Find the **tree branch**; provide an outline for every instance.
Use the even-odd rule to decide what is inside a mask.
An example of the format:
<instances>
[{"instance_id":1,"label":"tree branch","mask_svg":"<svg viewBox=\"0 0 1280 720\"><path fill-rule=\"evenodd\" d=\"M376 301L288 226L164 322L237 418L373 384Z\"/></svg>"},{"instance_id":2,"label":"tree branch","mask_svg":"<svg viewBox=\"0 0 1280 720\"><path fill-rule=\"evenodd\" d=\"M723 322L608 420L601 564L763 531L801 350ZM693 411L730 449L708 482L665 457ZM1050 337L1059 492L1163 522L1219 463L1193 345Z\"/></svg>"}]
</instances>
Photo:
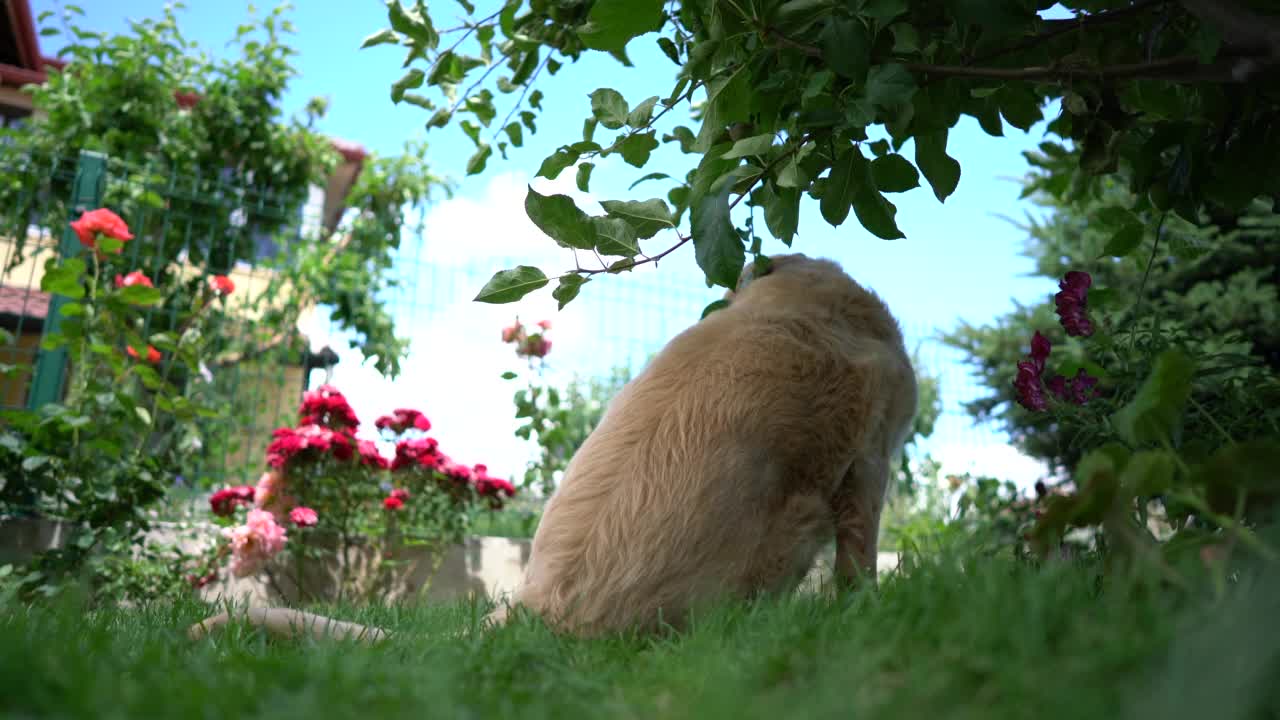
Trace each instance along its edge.
<instances>
[{"instance_id":1,"label":"tree branch","mask_svg":"<svg viewBox=\"0 0 1280 720\"><path fill-rule=\"evenodd\" d=\"M529 78L523 85L521 94L515 103L504 118L500 126L497 127L491 139L491 142L496 142L498 136L502 129L506 127L509 123L511 118L523 103L528 92L545 66L551 58L551 54L549 52Z\"/></svg>"},{"instance_id":2,"label":"tree branch","mask_svg":"<svg viewBox=\"0 0 1280 720\"><path fill-rule=\"evenodd\" d=\"M1182 5L1192 14L1206 24L1216 27L1221 31L1224 43L1241 49L1266 53L1270 60L1280 59L1280 18L1262 15L1228 0L1180 0Z\"/></svg>"},{"instance_id":3,"label":"tree branch","mask_svg":"<svg viewBox=\"0 0 1280 720\"><path fill-rule=\"evenodd\" d=\"M969 65L981 62L986 62L1012 53L1032 48L1051 39L1073 31L1115 22L1137 15L1155 6L1167 4L1173 0L1139 0L1130 6L1112 11L1096 13L1075 18L1042 20L1045 31L1014 44L972 59L964 64Z\"/></svg>"},{"instance_id":4,"label":"tree branch","mask_svg":"<svg viewBox=\"0 0 1280 720\"><path fill-rule=\"evenodd\" d=\"M795 153L807 142L811 139L811 134L805 134L798 138L793 147L781 153L762 168L761 173L755 177L745 191L740 194L730 205L730 210L734 207L745 197L749 195L751 191L770 170ZM615 272L632 269L643 264L655 263L690 241L693 237L681 235L677 232L679 240L676 244L658 254L639 261L634 261L628 265L618 268ZM581 270L574 273L587 276L610 272L609 268L603 268L599 270Z\"/></svg>"},{"instance_id":5,"label":"tree branch","mask_svg":"<svg viewBox=\"0 0 1280 720\"><path fill-rule=\"evenodd\" d=\"M1240 71L1242 64L1256 66L1249 69L1250 74L1260 66L1256 59L1245 56L1227 56L1209 64L1203 64L1196 56L1178 56L1139 63L1121 64L1097 68L1079 68L1048 66L1037 66L1017 68L950 66L911 62L903 62L904 67L914 72L943 77L962 77L1007 80L1141 79L1157 79L1182 83L1205 82L1240 82L1247 78Z\"/></svg>"}]
</instances>

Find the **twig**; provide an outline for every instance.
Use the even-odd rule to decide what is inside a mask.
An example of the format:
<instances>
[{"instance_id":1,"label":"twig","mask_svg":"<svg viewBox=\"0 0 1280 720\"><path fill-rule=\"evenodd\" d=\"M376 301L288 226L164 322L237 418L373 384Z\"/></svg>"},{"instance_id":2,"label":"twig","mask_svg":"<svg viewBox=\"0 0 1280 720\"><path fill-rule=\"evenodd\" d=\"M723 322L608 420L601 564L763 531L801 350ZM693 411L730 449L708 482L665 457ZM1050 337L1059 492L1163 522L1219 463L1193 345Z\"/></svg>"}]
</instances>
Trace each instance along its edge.
<instances>
[{"instance_id":1,"label":"twig","mask_svg":"<svg viewBox=\"0 0 1280 720\"><path fill-rule=\"evenodd\" d=\"M465 28L467 32L462 35L457 41L444 52L439 54L433 62L426 74L428 78L435 70L443 56L454 52L476 29L498 17L501 13L501 9L487 17L474 23L443 31L439 34L444 34L454 32Z\"/></svg>"},{"instance_id":2,"label":"twig","mask_svg":"<svg viewBox=\"0 0 1280 720\"><path fill-rule=\"evenodd\" d=\"M1240 61L1250 61L1266 64L1274 59L1270 56L1251 56L1247 54L1224 54L1217 63L1203 64L1197 56L1189 55L1158 59L1148 62L1120 64L1097 68L1079 68L1048 66L1037 66L1014 68L962 65L939 65L901 60L901 64L911 71L939 77L959 77L1004 80L1065 80L1094 78L1099 79L1161 79L1173 82L1239 82L1258 68L1240 68ZM821 58L823 53L819 48L799 42L771 29L765 29L766 38L774 38L780 46L797 50L810 57Z\"/></svg>"},{"instance_id":3,"label":"twig","mask_svg":"<svg viewBox=\"0 0 1280 720\"><path fill-rule=\"evenodd\" d=\"M620 267L614 272L620 272L624 270L629 270L644 264L655 263L690 241L693 237L681 235L677 233L679 240L677 243L657 255L638 261L633 261L631 264ZM590 276L610 272L610 268L607 267L596 270L586 269L571 274L577 274L586 276Z\"/></svg>"},{"instance_id":4,"label":"twig","mask_svg":"<svg viewBox=\"0 0 1280 720\"><path fill-rule=\"evenodd\" d=\"M742 199L748 195L755 186L773 167L799 150L810 138L810 134L805 134L798 139L795 146L780 154L764 167L759 175L754 178L750 186L729 205L730 210L736 206ZM660 253L638 261L633 258L631 263L618 268L614 272L629 270L644 264L655 263L690 241L692 236L681 235L677 232L679 239L677 243ZM589 276L610 272L610 268L606 267L598 270L580 270L570 274Z\"/></svg>"},{"instance_id":5,"label":"twig","mask_svg":"<svg viewBox=\"0 0 1280 720\"><path fill-rule=\"evenodd\" d=\"M1200 67L1201 63L1196 56L1178 56L1146 62L1122 64L1090 69L1047 66L1011 68L935 65L926 63L902 62L903 66L914 72L947 77L963 77L1008 80L1066 80L1080 78L1107 78L1112 79L1135 78L1157 78L1176 81L1197 81L1211 79L1211 74L1200 74L1192 76L1178 76L1175 72Z\"/></svg>"},{"instance_id":6,"label":"twig","mask_svg":"<svg viewBox=\"0 0 1280 720\"><path fill-rule=\"evenodd\" d=\"M462 93L449 110L449 115L453 115L457 110L471 95L474 90L480 85L499 67L512 57L510 54L504 54L500 60L491 64L477 80L468 87L464 93Z\"/></svg>"},{"instance_id":7,"label":"twig","mask_svg":"<svg viewBox=\"0 0 1280 720\"><path fill-rule=\"evenodd\" d=\"M496 140L501 129L507 126L515 112L520 108L528 92L542 70L547 64L551 58L551 54L548 53L523 86L520 96L504 118L501 124L495 130L491 138L491 142Z\"/></svg>"}]
</instances>

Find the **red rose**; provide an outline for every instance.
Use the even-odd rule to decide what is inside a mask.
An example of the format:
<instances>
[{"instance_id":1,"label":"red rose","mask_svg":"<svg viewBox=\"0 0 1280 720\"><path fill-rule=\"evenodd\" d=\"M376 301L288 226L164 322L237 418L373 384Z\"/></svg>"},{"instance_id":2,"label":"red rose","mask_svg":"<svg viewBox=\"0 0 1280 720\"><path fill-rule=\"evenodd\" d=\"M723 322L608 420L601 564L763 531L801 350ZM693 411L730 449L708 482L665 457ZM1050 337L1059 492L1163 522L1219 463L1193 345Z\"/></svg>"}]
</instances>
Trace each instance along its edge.
<instances>
[{"instance_id":1,"label":"red rose","mask_svg":"<svg viewBox=\"0 0 1280 720\"><path fill-rule=\"evenodd\" d=\"M432 426L428 418L417 410L400 408L395 410L391 415L380 416L374 424L379 429L389 429L398 434L410 428L416 429L424 432L430 430Z\"/></svg>"},{"instance_id":2,"label":"red rose","mask_svg":"<svg viewBox=\"0 0 1280 720\"><path fill-rule=\"evenodd\" d=\"M254 499L255 489L251 486L235 486L221 489L212 494L209 499L211 510L216 516L230 516L237 505L251 505Z\"/></svg>"},{"instance_id":3,"label":"red rose","mask_svg":"<svg viewBox=\"0 0 1280 720\"><path fill-rule=\"evenodd\" d=\"M121 288L137 285L150 288L154 287L153 283L141 270L136 270L122 276L118 274L115 277L115 288Z\"/></svg>"},{"instance_id":4,"label":"red rose","mask_svg":"<svg viewBox=\"0 0 1280 720\"><path fill-rule=\"evenodd\" d=\"M224 275L217 275L209 278L208 283L211 290L217 295L224 296L231 294L235 289L235 284L230 278Z\"/></svg>"},{"instance_id":5,"label":"red rose","mask_svg":"<svg viewBox=\"0 0 1280 720\"><path fill-rule=\"evenodd\" d=\"M120 217L106 207L83 212L79 219L70 223L71 227L76 233L83 246L90 248L96 248L96 241L99 234L119 240L126 241L134 239L127 225Z\"/></svg>"},{"instance_id":6,"label":"red rose","mask_svg":"<svg viewBox=\"0 0 1280 720\"><path fill-rule=\"evenodd\" d=\"M151 364L158 364L162 358L161 354L157 349L148 344L146 361ZM139 359L139 356L132 346L126 346L125 350L127 355L135 359Z\"/></svg>"},{"instance_id":7,"label":"red rose","mask_svg":"<svg viewBox=\"0 0 1280 720\"><path fill-rule=\"evenodd\" d=\"M296 525L300 527L310 527L316 525L318 521L318 515L313 509L301 506L297 506L290 510L289 515L290 520Z\"/></svg>"},{"instance_id":8,"label":"red rose","mask_svg":"<svg viewBox=\"0 0 1280 720\"><path fill-rule=\"evenodd\" d=\"M404 505L404 501L398 497L393 495L386 497L383 501L383 505L386 510L393 511L401 509Z\"/></svg>"}]
</instances>

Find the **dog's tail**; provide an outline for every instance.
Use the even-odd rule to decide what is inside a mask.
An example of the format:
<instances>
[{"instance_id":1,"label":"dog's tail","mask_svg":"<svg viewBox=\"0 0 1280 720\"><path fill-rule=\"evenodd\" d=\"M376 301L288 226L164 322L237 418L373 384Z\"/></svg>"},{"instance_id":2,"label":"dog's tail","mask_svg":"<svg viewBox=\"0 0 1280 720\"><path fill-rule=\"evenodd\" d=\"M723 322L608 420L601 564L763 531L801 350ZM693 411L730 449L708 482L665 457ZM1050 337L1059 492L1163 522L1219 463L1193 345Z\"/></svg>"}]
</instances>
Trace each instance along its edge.
<instances>
[{"instance_id":1,"label":"dog's tail","mask_svg":"<svg viewBox=\"0 0 1280 720\"><path fill-rule=\"evenodd\" d=\"M371 645L384 641L390 636L390 632L383 628L369 626L290 608L270 607L250 607L241 612L228 610L196 623L188 628L187 635L191 640L200 640L235 620L242 620L277 637L290 640L308 636L316 639L335 638L355 641ZM510 606L504 602L498 604L482 621L481 630L491 630L507 623Z\"/></svg>"},{"instance_id":2,"label":"dog's tail","mask_svg":"<svg viewBox=\"0 0 1280 720\"><path fill-rule=\"evenodd\" d=\"M289 608L250 608L245 611L242 618L238 614L234 617L231 612L223 612L192 625L188 630L188 637L194 640L200 639L230 623L234 619L243 619L253 626L258 627L277 637L292 639L308 635L317 639L336 637L375 645L390 636L388 630L363 625Z\"/></svg>"}]
</instances>

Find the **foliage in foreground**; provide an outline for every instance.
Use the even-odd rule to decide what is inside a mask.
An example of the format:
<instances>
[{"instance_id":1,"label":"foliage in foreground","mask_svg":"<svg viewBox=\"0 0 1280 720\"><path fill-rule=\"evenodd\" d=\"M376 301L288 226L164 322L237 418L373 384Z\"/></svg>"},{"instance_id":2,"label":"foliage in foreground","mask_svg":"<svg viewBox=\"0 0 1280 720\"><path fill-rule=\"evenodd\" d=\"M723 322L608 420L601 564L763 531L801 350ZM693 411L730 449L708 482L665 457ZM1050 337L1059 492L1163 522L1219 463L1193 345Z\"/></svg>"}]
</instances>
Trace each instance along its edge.
<instances>
[{"instance_id":1,"label":"foliage in foreground","mask_svg":"<svg viewBox=\"0 0 1280 720\"><path fill-rule=\"evenodd\" d=\"M586 641L557 637L525 617L488 636L473 633L486 607L467 603L421 608L323 608L343 617L381 624L394 632L390 643L370 650L339 643L278 643L240 627L194 646L180 633L209 610L194 604L84 613L75 604L37 608L5 604L0 617L0 712L13 715L107 718L164 717L532 717L775 718L779 717L1128 718L1264 720L1280 714L1280 633L1273 631L1280 606L1280 567L1214 565L1200 570L1204 592L1172 593L1147 574L1104 577L1092 561L1047 563L1043 567L946 545L926 559L913 555L902 572L882 578L880 589L841 596L821 592L709 611L686 633L650 639L622 636Z\"/></svg>"},{"instance_id":2,"label":"foliage in foreground","mask_svg":"<svg viewBox=\"0 0 1280 720\"><path fill-rule=\"evenodd\" d=\"M595 89L579 140L566 136L537 173L552 179L575 164L577 187L587 191L595 164L612 155L643 172L660 143L672 143L691 156L688 171L650 172L636 180L670 182L665 198L605 199L601 216L586 216L568 196L527 193L528 216L561 247L597 252L608 260L550 275L526 265L497 273L476 299L507 303L558 280L554 295L564 305L593 277L652 262L689 242L708 283L732 287L748 256L760 253L753 226L740 232L730 214L740 202L762 210L769 233L788 245L797 234L802 199L816 201L826 222L839 227L853 214L861 226L880 239L902 238L889 196L926 184L944 202L961 182L961 165L947 151L949 131L966 115L994 137L1004 135L1006 125L1025 131L1042 119L1046 101L1060 101L1061 113L1046 129L1080 150L1072 187L1084 188L1123 165L1138 169L1128 179L1143 204L1197 223L1202 215L1235 215L1253 199L1276 196L1280 187L1263 159L1276 156L1280 99L1270 78L1279 19L1246 2L1068 0L1069 19L1044 19L1054 0L728 0L507 0L478 9L465 0L466 18L456 27L440 29L423 1L388 0L388 27L368 36L363 46L397 45L405 49L401 78L391 85L391 98L433 111L427 127L457 125L477 146L467 173L483 172L495 149L502 154L535 130L547 76L589 54L607 53L626 66L637 44L654 42L674 66L646 68L674 74L668 97L630 98L612 87ZM671 246L641 250L640 243L662 233Z\"/></svg>"},{"instance_id":3,"label":"foliage in foreground","mask_svg":"<svg viewBox=\"0 0 1280 720\"><path fill-rule=\"evenodd\" d=\"M1012 311L983 324L962 323L942 337L945 343L961 350L986 392L966 406L976 420L998 422L1021 450L1058 468L1072 468L1096 441L1099 425L1092 417L1028 412L1017 405L1013 382L1030 338L1037 329L1051 342L1068 375L1080 366L1101 377L1110 395L1129 391L1156 348L1175 342L1200 365L1190 395L1203 411L1190 414L1182 433L1189 438L1218 436L1222 430L1238 440L1280 435L1280 380L1280 294L1280 216L1270 202L1255 202L1230 226L1199 228L1176 217L1142 212L1123 182L1103 182L1097 192L1067 203L1052 192L1066 183L1065 169L1076 161L1053 147L1029 155L1035 168L1025 181L1023 190L1049 213L1042 219L1028 218L1022 227L1027 236L1024 254L1034 262L1034 275L1055 282L1073 269L1090 272L1094 286L1088 301L1107 316L1098 329L1123 339L1109 344L1105 357L1090 354L1090 339L1070 336L1056 321L1050 284L1041 299L1024 305L1016 302ZM1136 246L1134 255L1112 258L1114 248Z\"/></svg>"}]
</instances>

